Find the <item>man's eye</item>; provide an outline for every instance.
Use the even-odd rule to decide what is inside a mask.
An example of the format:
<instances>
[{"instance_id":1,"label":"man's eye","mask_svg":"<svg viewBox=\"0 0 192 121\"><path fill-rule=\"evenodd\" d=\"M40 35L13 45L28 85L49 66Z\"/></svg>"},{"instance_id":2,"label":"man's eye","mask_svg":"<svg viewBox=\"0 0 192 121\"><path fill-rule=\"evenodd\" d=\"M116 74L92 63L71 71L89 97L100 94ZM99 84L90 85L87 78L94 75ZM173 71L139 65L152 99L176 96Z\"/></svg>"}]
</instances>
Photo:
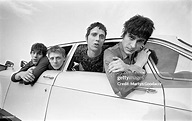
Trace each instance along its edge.
<instances>
[{"instance_id":1,"label":"man's eye","mask_svg":"<svg viewBox=\"0 0 192 121\"><path fill-rule=\"evenodd\" d=\"M32 50L31 54L35 54L34 50L33 52Z\"/></svg>"},{"instance_id":2,"label":"man's eye","mask_svg":"<svg viewBox=\"0 0 192 121\"><path fill-rule=\"evenodd\" d=\"M146 41L142 40L138 40L137 43L144 43Z\"/></svg>"},{"instance_id":3,"label":"man's eye","mask_svg":"<svg viewBox=\"0 0 192 121\"><path fill-rule=\"evenodd\" d=\"M105 39L105 36L104 35L100 35L100 39Z\"/></svg>"},{"instance_id":4,"label":"man's eye","mask_svg":"<svg viewBox=\"0 0 192 121\"><path fill-rule=\"evenodd\" d=\"M38 55L42 55L42 52L37 52Z\"/></svg>"},{"instance_id":5,"label":"man's eye","mask_svg":"<svg viewBox=\"0 0 192 121\"><path fill-rule=\"evenodd\" d=\"M55 58L58 60L59 60L62 58L60 57Z\"/></svg>"},{"instance_id":6,"label":"man's eye","mask_svg":"<svg viewBox=\"0 0 192 121\"><path fill-rule=\"evenodd\" d=\"M92 36L97 36L97 33L92 33Z\"/></svg>"},{"instance_id":7,"label":"man's eye","mask_svg":"<svg viewBox=\"0 0 192 121\"><path fill-rule=\"evenodd\" d=\"M130 35L129 36L130 40L134 40L136 38L134 36Z\"/></svg>"}]
</instances>

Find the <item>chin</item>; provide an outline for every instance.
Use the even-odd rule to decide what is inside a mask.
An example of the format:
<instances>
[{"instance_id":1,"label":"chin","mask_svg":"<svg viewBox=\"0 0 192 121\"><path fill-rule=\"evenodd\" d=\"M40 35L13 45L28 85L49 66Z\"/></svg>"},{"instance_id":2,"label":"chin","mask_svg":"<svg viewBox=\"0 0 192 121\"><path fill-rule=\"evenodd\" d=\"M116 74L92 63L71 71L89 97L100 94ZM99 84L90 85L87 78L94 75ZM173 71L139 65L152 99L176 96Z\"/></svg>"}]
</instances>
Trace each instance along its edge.
<instances>
[{"instance_id":1,"label":"chin","mask_svg":"<svg viewBox=\"0 0 192 121\"><path fill-rule=\"evenodd\" d=\"M132 52L126 51L125 53L129 55L134 53Z\"/></svg>"},{"instance_id":2,"label":"chin","mask_svg":"<svg viewBox=\"0 0 192 121\"><path fill-rule=\"evenodd\" d=\"M38 62L33 62L34 65L38 64L36 63Z\"/></svg>"},{"instance_id":3,"label":"chin","mask_svg":"<svg viewBox=\"0 0 192 121\"><path fill-rule=\"evenodd\" d=\"M52 67L56 70L60 68L58 67Z\"/></svg>"}]
</instances>

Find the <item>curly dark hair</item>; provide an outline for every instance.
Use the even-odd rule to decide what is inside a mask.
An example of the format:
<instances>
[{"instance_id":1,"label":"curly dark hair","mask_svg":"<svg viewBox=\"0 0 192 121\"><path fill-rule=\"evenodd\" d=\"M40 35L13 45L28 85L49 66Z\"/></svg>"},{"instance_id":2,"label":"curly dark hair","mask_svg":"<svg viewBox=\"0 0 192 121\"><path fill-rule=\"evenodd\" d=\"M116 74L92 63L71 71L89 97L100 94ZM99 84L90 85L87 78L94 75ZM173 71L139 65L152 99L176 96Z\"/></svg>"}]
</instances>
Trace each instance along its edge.
<instances>
[{"instance_id":1,"label":"curly dark hair","mask_svg":"<svg viewBox=\"0 0 192 121\"><path fill-rule=\"evenodd\" d=\"M86 38L87 39L89 35L91 30L96 27L97 27L105 32L105 38L107 34L107 29L106 28L102 23L98 22L95 22L93 23L87 28L87 32L85 36Z\"/></svg>"},{"instance_id":2,"label":"curly dark hair","mask_svg":"<svg viewBox=\"0 0 192 121\"><path fill-rule=\"evenodd\" d=\"M144 38L144 39L148 40L151 35L152 35L153 31L155 28L154 29L154 24L152 20L146 17L139 15L135 15L124 23L124 26L121 37L123 37L128 33L132 34L140 38Z\"/></svg>"},{"instance_id":3,"label":"curly dark hair","mask_svg":"<svg viewBox=\"0 0 192 121\"><path fill-rule=\"evenodd\" d=\"M30 53L33 51L40 53L42 53L43 56L46 56L47 50L47 48L44 44L40 43L37 43L33 44L31 48L31 52Z\"/></svg>"}]
</instances>

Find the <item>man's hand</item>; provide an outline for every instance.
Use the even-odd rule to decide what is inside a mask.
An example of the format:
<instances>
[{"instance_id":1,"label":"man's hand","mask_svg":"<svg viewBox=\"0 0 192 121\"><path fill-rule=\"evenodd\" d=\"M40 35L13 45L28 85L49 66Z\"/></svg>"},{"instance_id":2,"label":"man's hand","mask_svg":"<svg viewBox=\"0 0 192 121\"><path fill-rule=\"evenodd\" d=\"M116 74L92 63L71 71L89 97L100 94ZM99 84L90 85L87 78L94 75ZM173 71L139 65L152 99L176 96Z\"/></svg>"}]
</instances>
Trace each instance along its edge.
<instances>
[{"instance_id":1,"label":"man's hand","mask_svg":"<svg viewBox=\"0 0 192 121\"><path fill-rule=\"evenodd\" d=\"M137 56L136 63L133 65L136 65L142 68L143 68L143 67L147 62L148 58L151 53L149 50L150 49L145 48L140 52L139 52Z\"/></svg>"},{"instance_id":2,"label":"man's hand","mask_svg":"<svg viewBox=\"0 0 192 121\"><path fill-rule=\"evenodd\" d=\"M33 72L33 71L35 67L35 66L30 68L26 71L21 72L20 71L19 76L23 81L28 82L33 82L35 78L35 77L32 72Z\"/></svg>"},{"instance_id":3,"label":"man's hand","mask_svg":"<svg viewBox=\"0 0 192 121\"><path fill-rule=\"evenodd\" d=\"M113 57L113 61L109 63L108 69L109 73L113 72L117 72L124 71L128 68L129 65L125 64L121 59L117 57Z\"/></svg>"}]
</instances>

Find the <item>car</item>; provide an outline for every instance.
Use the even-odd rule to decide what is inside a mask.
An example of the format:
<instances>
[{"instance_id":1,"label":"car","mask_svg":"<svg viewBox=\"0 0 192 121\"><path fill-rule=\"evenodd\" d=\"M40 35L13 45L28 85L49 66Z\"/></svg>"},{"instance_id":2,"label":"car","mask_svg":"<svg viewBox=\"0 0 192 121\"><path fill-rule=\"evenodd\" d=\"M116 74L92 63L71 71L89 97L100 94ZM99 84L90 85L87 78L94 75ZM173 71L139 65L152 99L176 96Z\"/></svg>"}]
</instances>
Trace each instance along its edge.
<instances>
[{"instance_id":1,"label":"car","mask_svg":"<svg viewBox=\"0 0 192 121\"><path fill-rule=\"evenodd\" d=\"M147 74L146 78L142 82L134 91L124 98L117 96L113 91L105 73L99 72L77 71L71 69L73 65L73 55L78 46L86 44L86 41L82 41L63 44L59 44L59 46L65 48L67 55L62 71L48 70L41 74L34 86L15 83L10 80L11 75L15 72L11 69L0 71L0 97L1 95L0 106L1 112L0 119L19 120L27 121L30 120L38 121L75 120L121 120L142 121L146 120L159 121L192 121L192 50L192 46L189 44L174 36L155 36L150 38L146 44L146 47L154 50L158 58L158 62L156 65L151 57L150 57L145 67ZM109 47L114 45L122 40L122 38L112 38L106 40L104 44Z\"/></svg>"}]
</instances>

